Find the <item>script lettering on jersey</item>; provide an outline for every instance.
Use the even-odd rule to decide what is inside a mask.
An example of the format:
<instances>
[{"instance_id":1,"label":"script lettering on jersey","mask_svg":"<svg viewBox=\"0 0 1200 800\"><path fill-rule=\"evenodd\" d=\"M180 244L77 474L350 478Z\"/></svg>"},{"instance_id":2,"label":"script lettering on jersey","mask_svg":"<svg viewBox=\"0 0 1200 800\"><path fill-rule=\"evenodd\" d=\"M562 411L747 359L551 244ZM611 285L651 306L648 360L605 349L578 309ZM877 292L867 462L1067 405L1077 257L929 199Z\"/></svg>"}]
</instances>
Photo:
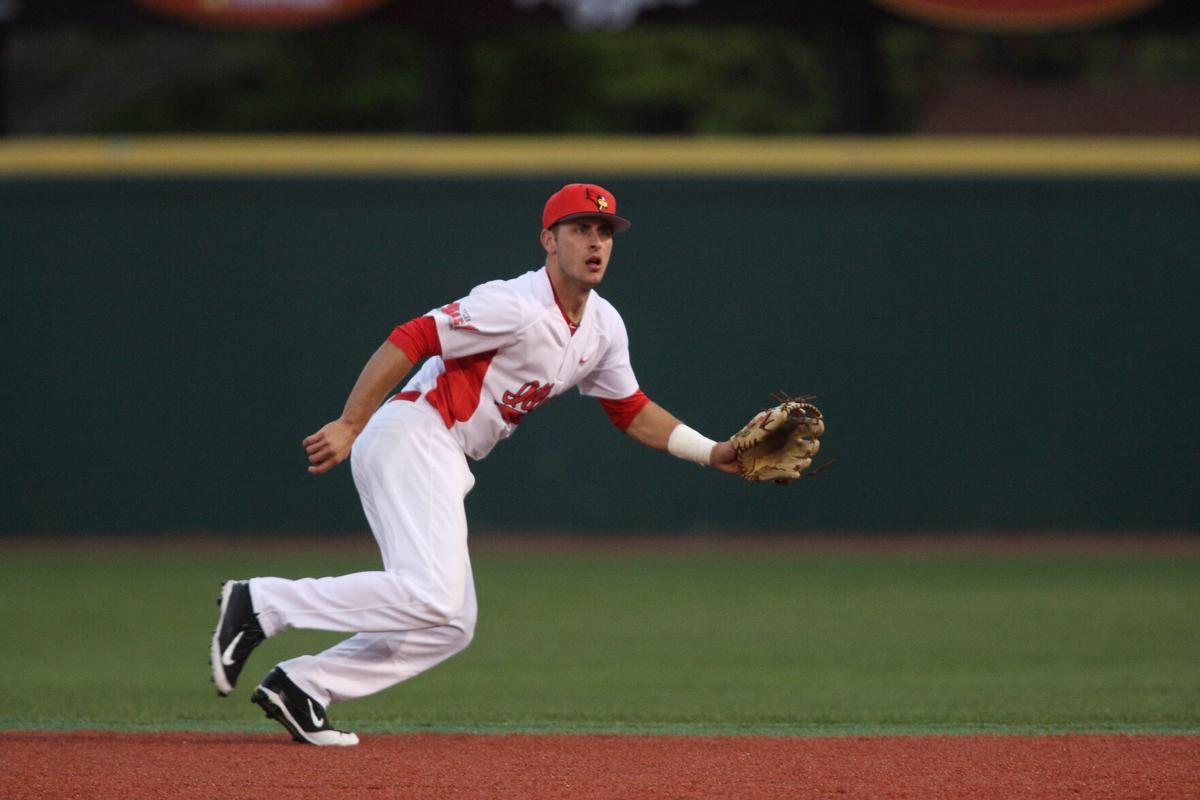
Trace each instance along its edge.
<instances>
[{"instance_id":1,"label":"script lettering on jersey","mask_svg":"<svg viewBox=\"0 0 1200 800\"><path fill-rule=\"evenodd\" d=\"M439 309L450 318L451 326L452 330L462 330L477 331L477 328L472 324L470 315L466 309L462 308L461 304L457 302L452 302Z\"/></svg>"},{"instance_id":2,"label":"script lettering on jersey","mask_svg":"<svg viewBox=\"0 0 1200 800\"><path fill-rule=\"evenodd\" d=\"M547 400L554 386L553 382L543 385L537 380L525 382L516 392L510 391L505 391L500 400L495 403L503 419L508 423L515 425L519 424L525 415Z\"/></svg>"}]
</instances>

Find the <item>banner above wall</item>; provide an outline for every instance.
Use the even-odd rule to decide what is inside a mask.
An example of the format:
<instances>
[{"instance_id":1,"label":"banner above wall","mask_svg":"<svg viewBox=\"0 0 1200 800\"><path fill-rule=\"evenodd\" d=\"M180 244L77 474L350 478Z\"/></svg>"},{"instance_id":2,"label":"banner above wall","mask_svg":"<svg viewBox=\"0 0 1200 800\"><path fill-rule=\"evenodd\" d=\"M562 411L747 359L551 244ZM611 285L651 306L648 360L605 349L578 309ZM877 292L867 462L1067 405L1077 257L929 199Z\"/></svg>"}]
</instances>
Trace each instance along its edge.
<instances>
[{"instance_id":1,"label":"banner above wall","mask_svg":"<svg viewBox=\"0 0 1200 800\"><path fill-rule=\"evenodd\" d=\"M585 29L605 28L610 29L623 29L633 24L641 11L664 6L684 7L696 4L700 0L514 0L517 7L527 9L543 4L552 6L562 9L569 25L576 28Z\"/></svg>"},{"instance_id":2,"label":"banner above wall","mask_svg":"<svg viewBox=\"0 0 1200 800\"><path fill-rule=\"evenodd\" d=\"M894 12L937 26L996 32L1045 32L1094 26L1137 14L1159 4L1162 0L873 0L877 4Z\"/></svg>"},{"instance_id":3,"label":"banner above wall","mask_svg":"<svg viewBox=\"0 0 1200 800\"><path fill-rule=\"evenodd\" d=\"M329 23L362 13L390 0L132 0L137 4L152 11L202 25L226 28L303 28Z\"/></svg>"}]
</instances>

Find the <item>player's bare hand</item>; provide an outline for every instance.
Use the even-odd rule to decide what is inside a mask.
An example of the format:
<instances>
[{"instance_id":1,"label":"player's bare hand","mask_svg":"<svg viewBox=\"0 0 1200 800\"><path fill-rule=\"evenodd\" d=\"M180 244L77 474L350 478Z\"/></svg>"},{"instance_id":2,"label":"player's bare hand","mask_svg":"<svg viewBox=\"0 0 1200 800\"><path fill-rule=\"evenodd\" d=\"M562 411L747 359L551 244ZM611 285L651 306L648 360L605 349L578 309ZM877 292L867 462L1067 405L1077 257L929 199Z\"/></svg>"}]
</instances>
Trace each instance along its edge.
<instances>
[{"instance_id":1,"label":"player's bare hand","mask_svg":"<svg viewBox=\"0 0 1200 800\"><path fill-rule=\"evenodd\" d=\"M328 423L315 433L302 440L310 462L308 472L312 474L323 474L342 462L349 456L353 442L357 437L358 431L351 425L343 420L339 419Z\"/></svg>"},{"instance_id":2,"label":"player's bare hand","mask_svg":"<svg viewBox=\"0 0 1200 800\"><path fill-rule=\"evenodd\" d=\"M726 441L716 443L713 449L710 458L710 464L714 469L731 474L740 474L735 451L731 443Z\"/></svg>"}]
</instances>

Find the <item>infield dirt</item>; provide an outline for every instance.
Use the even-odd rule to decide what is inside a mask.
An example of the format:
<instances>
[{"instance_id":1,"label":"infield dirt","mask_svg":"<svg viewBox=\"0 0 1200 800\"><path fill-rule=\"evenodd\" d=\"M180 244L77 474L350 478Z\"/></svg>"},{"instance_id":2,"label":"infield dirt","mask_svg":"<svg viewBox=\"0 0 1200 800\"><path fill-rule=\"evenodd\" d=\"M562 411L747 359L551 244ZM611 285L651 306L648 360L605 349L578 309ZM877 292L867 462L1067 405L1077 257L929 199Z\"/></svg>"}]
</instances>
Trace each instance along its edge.
<instances>
[{"instance_id":1,"label":"infield dirt","mask_svg":"<svg viewBox=\"0 0 1200 800\"><path fill-rule=\"evenodd\" d=\"M779 798L998 798L1181 799L1200 797L1200 737L1111 735L872 737L706 737L586 735L483 735L461 734L370 735L355 749L320 749L294 744L284 735L80 732L0 732L0 796L10 800L74 798L236 798L250 800L296 796L308 798Z\"/></svg>"}]
</instances>

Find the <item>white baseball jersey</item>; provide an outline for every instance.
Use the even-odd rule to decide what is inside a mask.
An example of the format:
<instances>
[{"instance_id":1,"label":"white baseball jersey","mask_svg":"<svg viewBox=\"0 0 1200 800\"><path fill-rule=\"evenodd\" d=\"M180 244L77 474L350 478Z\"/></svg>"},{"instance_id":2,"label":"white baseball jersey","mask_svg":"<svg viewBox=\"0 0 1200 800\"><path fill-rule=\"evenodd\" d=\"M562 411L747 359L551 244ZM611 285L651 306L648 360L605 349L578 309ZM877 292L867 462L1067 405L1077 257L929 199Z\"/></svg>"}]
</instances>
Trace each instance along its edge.
<instances>
[{"instance_id":1,"label":"white baseball jersey","mask_svg":"<svg viewBox=\"0 0 1200 800\"><path fill-rule=\"evenodd\" d=\"M384 569L331 577L291 580L275 577L255 577L249 584L255 610L268 637L294 627L355 633L322 653L286 660L279 665L297 686L324 705L366 696L425 671L468 645L478 612L468 551L464 498L475 483L466 458L480 459L514 431L523 418L547 400L577 385L583 394L598 397L616 425L624 428L649 400L639 389L630 365L626 329L617 311L593 291L574 332L559 306L544 267L510 280L481 284L466 297L398 327L389 339L415 360L430 356L395 399L378 409L354 443L350 463L363 508L382 553Z\"/></svg>"},{"instance_id":2,"label":"white baseball jersey","mask_svg":"<svg viewBox=\"0 0 1200 800\"><path fill-rule=\"evenodd\" d=\"M476 460L485 456L496 443L512 434L525 416L547 400L577 385L582 394L605 400L624 400L638 393L638 385L630 363L626 328L617 310L593 290L574 333L556 299L545 267L509 280L492 281L474 288L467 297L428 312L435 322L442 355L429 358L407 384L399 397L414 398L417 394L437 410L466 455Z\"/></svg>"}]
</instances>

